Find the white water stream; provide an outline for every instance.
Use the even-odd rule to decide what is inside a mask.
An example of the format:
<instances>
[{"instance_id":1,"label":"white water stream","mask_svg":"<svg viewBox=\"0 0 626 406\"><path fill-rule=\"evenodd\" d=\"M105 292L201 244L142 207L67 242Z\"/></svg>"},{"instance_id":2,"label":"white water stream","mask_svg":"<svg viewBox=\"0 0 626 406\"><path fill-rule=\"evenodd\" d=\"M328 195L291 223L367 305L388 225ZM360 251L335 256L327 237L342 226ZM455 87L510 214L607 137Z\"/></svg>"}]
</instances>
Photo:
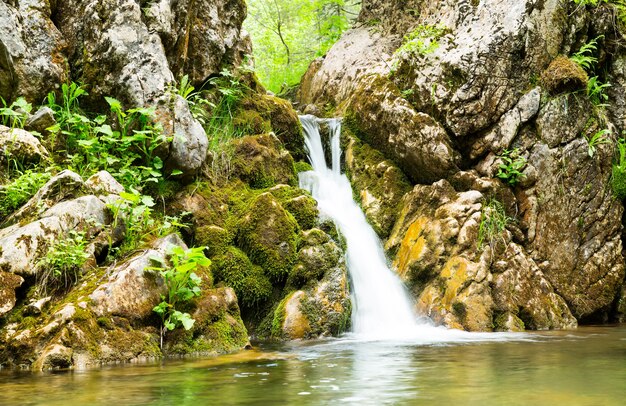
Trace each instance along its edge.
<instances>
[{"instance_id":1,"label":"white water stream","mask_svg":"<svg viewBox=\"0 0 626 406\"><path fill-rule=\"evenodd\" d=\"M313 170L299 174L300 187L310 192L317 201L320 215L331 218L347 241L346 259L351 281L353 310L352 315L352 330L358 340L395 340L426 343L449 341L465 341L503 339L511 338L511 335L484 333L480 334L434 327L430 324L418 322L411 299L401 281L389 267L380 241L358 205L354 202L351 185L346 175L341 173L341 150L340 146L341 122L337 119L320 119L314 116L308 115L299 117L305 133L305 145ZM320 123L326 123L330 129L331 167L327 165L320 133Z\"/></svg>"}]
</instances>

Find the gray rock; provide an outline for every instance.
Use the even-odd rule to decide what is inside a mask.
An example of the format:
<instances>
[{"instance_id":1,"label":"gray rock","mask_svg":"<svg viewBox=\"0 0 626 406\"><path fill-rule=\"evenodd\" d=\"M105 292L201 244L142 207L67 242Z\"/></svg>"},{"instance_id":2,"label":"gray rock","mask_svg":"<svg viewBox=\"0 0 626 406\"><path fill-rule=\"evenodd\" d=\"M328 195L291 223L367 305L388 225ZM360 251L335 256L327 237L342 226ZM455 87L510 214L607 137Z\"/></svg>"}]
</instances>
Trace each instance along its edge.
<instances>
[{"instance_id":1,"label":"gray rock","mask_svg":"<svg viewBox=\"0 0 626 406\"><path fill-rule=\"evenodd\" d=\"M35 131L43 134L48 128L53 126L56 124L56 120L54 116L54 112L48 107L41 107L36 113L29 117L25 124L25 128L31 131Z\"/></svg>"},{"instance_id":2,"label":"gray rock","mask_svg":"<svg viewBox=\"0 0 626 406\"><path fill-rule=\"evenodd\" d=\"M116 181L110 173L106 171L101 171L89 177L85 183L85 187L89 189L95 195L118 195L124 192L124 187L120 183Z\"/></svg>"},{"instance_id":3,"label":"gray rock","mask_svg":"<svg viewBox=\"0 0 626 406\"><path fill-rule=\"evenodd\" d=\"M38 269L37 263L46 255L48 247L56 240L63 237L71 230L88 227L93 234L99 233L109 221L108 210L103 202L94 196L85 196L80 198L60 203L45 211L38 220L23 226L18 224L0 230L0 269L6 272L13 273L23 276L35 276Z\"/></svg>"},{"instance_id":4,"label":"gray rock","mask_svg":"<svg viewBox=\"0 0 626 406\"><path fill-rule=\"evenodd\" d=\"M12 129L6 126L0 125L0 162L8 163L5 160L11 159L23 164L32 163L36 163L42 160L48 156L48 152L38 139L30 133L24 130L17 128Z\"/></svg>"},{"instance_id":5,"label":"gray rock","mask_svg":"<svg viewBox=\"0 0 626 406\"><path fill-rule=\"evenodd\" d=\"M63 54L63 40L59 32L51 20L51 9L50 2L43 0L21 0L14 2L0 2L0 66L0 96L9 101L13 100L19 96L23 96L31 102L40 103L48 92L54 89L61 83L65 82L68 76L66 60Z\"/></svg>"},{"instance_id":6,"label":"gray rock","mask_svg":"<svg viewBox=\"0 0 626 406\"><path fill-rule=\"evenodd\" d=\"M119 316L134 320L141 320L153 314L152 310L159 302L165 286L161 278L155 271L147 269L158 265L154 259L165 261L169 250L174 246L180 246L186 249L187 247L177 234L172 234L155 242L152 247L119 266L112 268L106 272L110 275L108 281L98 287L89 297L92 302L92 309L97 316L112 315Z\"/></svg>"}]
</instances>

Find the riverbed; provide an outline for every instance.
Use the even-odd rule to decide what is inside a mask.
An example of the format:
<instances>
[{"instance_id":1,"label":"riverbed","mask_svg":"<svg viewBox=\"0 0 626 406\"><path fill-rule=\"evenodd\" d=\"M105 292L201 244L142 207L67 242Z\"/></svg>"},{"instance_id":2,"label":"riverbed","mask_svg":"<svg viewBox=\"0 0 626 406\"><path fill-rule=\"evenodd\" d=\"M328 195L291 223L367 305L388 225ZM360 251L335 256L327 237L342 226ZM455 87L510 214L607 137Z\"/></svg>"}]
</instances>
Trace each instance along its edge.
<instances>
[{"instance_id":1,"label":"riverbed","mask_svg":"<svg viewBox=\"0 0 626 406\"><path fill-rule=\"evenodd\" d=\"M573 331L527 333L516 335L482 335L467 339L435 343L413 343L406 341L368 341L349 336L337 339L285 344L259 344L255 349L235 354L204 359L168 360L156 363L106 367L84 371L65 371L40 373L0 371L0 405L280 405L284 404L313 405L381 405L388 404L411 405L431 404L448 405L623 405L626 400L626 325L609 327L582 327Z\"/></svg>"}]
</instances>

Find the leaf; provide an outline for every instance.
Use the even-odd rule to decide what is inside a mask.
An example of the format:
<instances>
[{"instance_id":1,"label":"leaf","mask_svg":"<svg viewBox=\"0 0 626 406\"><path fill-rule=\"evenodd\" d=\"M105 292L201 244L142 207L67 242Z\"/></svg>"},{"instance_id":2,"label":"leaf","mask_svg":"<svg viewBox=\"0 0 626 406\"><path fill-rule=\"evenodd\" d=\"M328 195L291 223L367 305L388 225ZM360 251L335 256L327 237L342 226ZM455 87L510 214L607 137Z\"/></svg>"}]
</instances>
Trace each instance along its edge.
<instances>
[{"instance_id":1,"label":"leaf","mask_svg":"<svg viewBox=\"0 0 626 406\"><path fill-rule=\"evenodd\" d=\"M185 330L190 330L193 326L195 322L195 320L187 313L183 313L179 316L179 320L182 324Z\"/></svg>"},{"instance_id":2,"label":"leaf","mask_svg":"<svg viewBox=\"0 0 626 406\"><path fill-rule=\"evenodd\" d=\"M173 170L171 173L172 176L178 176L183 174L183 171L176 169L177 170Z\"/></svg>"}]
</instances>

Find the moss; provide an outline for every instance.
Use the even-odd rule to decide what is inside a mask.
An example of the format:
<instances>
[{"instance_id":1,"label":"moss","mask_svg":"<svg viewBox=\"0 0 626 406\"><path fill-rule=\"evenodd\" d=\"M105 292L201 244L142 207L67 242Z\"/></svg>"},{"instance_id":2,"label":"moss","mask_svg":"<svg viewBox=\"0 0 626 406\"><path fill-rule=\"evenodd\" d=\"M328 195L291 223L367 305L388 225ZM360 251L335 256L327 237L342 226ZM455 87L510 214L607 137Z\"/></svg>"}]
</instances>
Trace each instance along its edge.
<instances>
[{"instance_id":1,"label":"moss","mask_svg":"<svg viewBox=\"0 0 626 406\"><path fill-rule=\"evenodd\" d=\"M567 57L561 55L554 59L547 69L543 73L541 78L543 85L551 94L555 95L561 93L585 89L588 81L588 77L585 71L576 63Z\"/></svg>"},{"instance_id":2,"label":"moss","mask_svg":"<svg viewBox=\"0 0 626 406\"><path fill-rule=\"evenodd\" d=\"M233 125L236 132L245 135L254 135L266 133L272 131L271 123L262 117L260 113L254 110L240 110L233 120Z\"/></svg>"},{"instance_id":3,"label":"moss","mask_svg":"<svg viewBox=\"0 0 626 406\"><path fill-rule=\"evenodd\" d=\"M256 198L245 215L237 225L236 242L255 264L261 266L274 282L284 281L295 261L299 227L293 216L286 211L275 197L269 193L264 193Z\"/></svg>"},{"instance_id":4,"label":"moss","mask_svg":"<svg viewBox=\"0 0 626 406\"><path fill-rule=\"evenodd\" d=\"M238 177L253 188L260 189L270 187L278 183L290 184L295 186L296 182L296 177L293 159L290 154L281 152L280 147L280 143L271 135L250 136L244 137L233 142L234 150L234 157L231 164L233 175Z\"/></svg>"},{"instance_id":5,"label":"moss","mask_svg":"<svg viewBox=\"0 0 626 406\"><path fill-rule=\"evenodd\" d=\"M114 327L111 318L107 317L98 317L97 320L96 319L98 325L103 328L108 330L112 330Z\"/></svg>"},{"instance_id":6,"label":"moss","mask_svg":"<svg viewBox=\"0 0 626 406\"><path fill-rule=\"evenodd\" d=\"M285 147L289 150L296 159L305 159L304 146L304 138L299 120L296 112L288 101L273 96L256 94L241 101L243 110L252 110L258 112L263 119L269 120L272 130Z\"/></svg>"},{"instance_id":7,"label":"moss","mask_svg":"<svg viewBox=\"0 0 626 406\"><path fill-rule=\"evenodd\" d=\"M281 300L276 308L273 313L271 328L271 337L277 339L284 339L283 327L286 315L286 304L290 296L288 295Z\"/></svg>"},{"instance_id":8,"label":"moss","mask_svg":"<svg viewBox=\"0 0 626 406\"><path fill-rule=\"evenodd\" d=\"M620 165L613 165L612 171L611 186L614 194L618 199L622 200L626 199L626 171L622 169Z\"/></svg>"},{"instance_id":9,"label":"moss","mask_svg":"<svg viewBox=\"0 0 626 406\"><path fill-rule=\"evenodd\" d=\"M226 229L213 225L212 225L198 227L195 236L196 245L207 247L207 255L210 257L214 257L223 254L227 248L232 242L232 236Z\"/></svg>"},{"instance_id":10,"label":"moss","mask_svg":"<svg viewBox=\"0 0 626 406\"><path fill-rule=\"evenodd\" d=\"M217 281L220 281L233 288L242 306L248 307L252 307L266 301L270 296L272 292L272 286L269 280L265 275L262 268L253 265L245 254L237 248L229 247L224 254L214 259L212 264L211 269Z\"/></svg>"},{"instance_id":11,"label":"moss","mask_svg":"<svg viewBox=\"0 0 626 406\"><path fill-rule=\"evenodd\" d=\"M317 208L317 202L311 197L305 195L286 201L283 205L286 210L291 213L303 230L311 229L317 224L319 216L319 211Z\"/></svg>"},{"instance_id":12,"label":"moss","mask_svg":"<svg viewBox=\"0 0 626 406\"><path fill-rule=\"evenodd\" d=\"M313 170L313 167L308 163L303 161L299 161L294 164L296 173L311 171Z\"/></svg>"},{"instance_id":13,"label":"moss","mask_svg":"<svg viewBox=\"0 0 626 406\"><path fill-rule=\"evenodd\" d=\"M465 304L457 301L452 304L452 313L458 318L461 323L463 323L467 316L467 309Z\"/></svg>"}]
</instances>

